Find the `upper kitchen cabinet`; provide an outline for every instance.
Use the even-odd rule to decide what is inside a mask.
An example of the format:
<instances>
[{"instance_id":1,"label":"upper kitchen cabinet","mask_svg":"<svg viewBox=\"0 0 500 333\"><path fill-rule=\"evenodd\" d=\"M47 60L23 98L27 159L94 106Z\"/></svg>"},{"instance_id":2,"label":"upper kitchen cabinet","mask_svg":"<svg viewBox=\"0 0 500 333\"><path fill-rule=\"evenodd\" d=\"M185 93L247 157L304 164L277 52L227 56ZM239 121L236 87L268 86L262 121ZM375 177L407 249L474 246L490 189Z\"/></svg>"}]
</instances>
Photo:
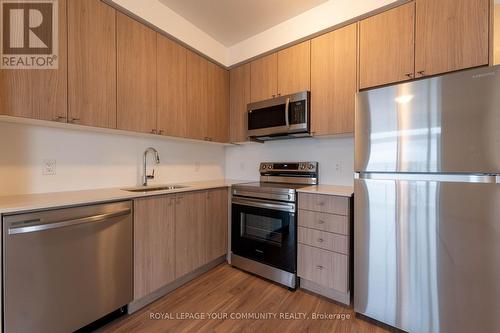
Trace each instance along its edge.
<instances>
[{"instance_id":1,"label":"upper kitchen cabinet","mask_svg":"<svg viewBox=\"0 0 500 333\"><path fill-rule=\"evenodd\" d=\"M232 143L240 142L244 142L248 140L247 133L247 104L250 103L250 64L249 63L230 69L230 138Z\"/></svg>"},{"instance_id":2,"label":"upper kitchen cabinet","mask_svg":"<svg viewBox=\"0 0 500 333\"><path fill-rule=\"evenodd\" d=\"M311 43L309 40L282 50L277 53L278 74L277 95L286 95L302 91L306 91L310 90Z\"/></svg>"},{"instance_id":3,"label":"upper kitchen cabinet","mask_svg":"<svg viewBox=\"0 0 500 333\"><path fill-rule=\"evenodd\" d=\"M187 126L186 111L187 97L186 93L187 87L187 51L184 47L157 33L157 97L158 121L157 125L158 129L158 134L179 137L185 137L187 134Z\"/></svg>"},{"instance_id":4,"label":"upper kitchen cabinet","mask_svg":"<svg viewBox=\"0 0 500 333\"><path fill-rule=\"evenodd\" d=\"M186 109L187 123L187 137L194 139L207 140L208 104L209 97L208 94L208 61L204 58L190 51L187 51L187 105Z\"/></svg>"},{"instance_id":5,"label":"upper kitchen cabinet","mask_svg":"<svg viewBox=\"0 0 500 333\"><path fill-rule=\"evenodd\" d=\"M360 89L387 84L410 79L414 77L414 38L415 4L412 2L360 21L359 48L360 65L359 72ZM442 13L436 13L436 15L442 15Z\"/></svg>"},{"instance_id":6,"label":"upper kitchen cabinet","mask_svg":"<svg viewBox=\"0 0 500 333\"><path fill-rule=\"evenodd\" d=\"M149 133L156 133L156 116L157 112L156 103L156 32L123 14L117 12L117 111L117 129Z\"/></svg>"},{"instance_id":7,"label":"upper kitchen cabinet","mask_svg":"<svg viewBox=\"0 0 500 333\"><path fill-rule=\"evenodd\" d=\"M357 71L357 23L342 28L313 39L311 43L311 110L312 132L316 135L330 135L354 132L354 117Z\"/></svg>"},{"instance_id":8,"label":"upper kitchen cabinet","mask_svg":"<svg viewBox=\"0 0 500 333\"><path fill-rule=\"evenodd\" d=\"M277 95L278 67L277 60L278 58L276 53L272 53L272 54L262 57L251 62L251 102L255 102L272 98Z\"/></svg>"},{"instance_id":9,"label":"upper kitchen cabinet","mask_svg":"<svg viewBox=\"0 0 500 333\"><path fill-rule=\"evenodd\" d=\"M487 65L489 60L489 14L490 0L416 0L416 46L415 69L417 77L437 74L476 66Z\"/></svg>"},{"instance_id":10,"label":"upper kitchen cabinet","mask_svg":"<svg viewBox=\"0 0 500 333\"><path fill-rule=\"evenodd\" d=\"M58 69L0 69L0 114L44 120L67 121L67 14L67 0L58 0L58 52L57 56L58 60ZM50 32L37 30L37 33L44 36L52 34ZM41 28L46 29L44 24Z\"/></svg>"},{"instance_id":11,"label":"upper kitchen cabinet","mask_svg":"<svg viewBox=\"0 0 500 333\"><path fill-rule=\"evenodd\" d=\"M208 94L207 127L207 136L210 141L225 143L229 142L229 72L215 64L208 61Z\"/></svg>"},{"instance_id":12,"label":"upper kitchen cabinet","mask_svg":"<svg viewBox=\"0 0 500 333\"><path fill-rule=\"evenodd\" d=\"M99 0L70 0L68 4L68 56L69 60L68 65L68 122L98 127L116 128L116 33L115 10Z\"/></svg>"}]
</instances>

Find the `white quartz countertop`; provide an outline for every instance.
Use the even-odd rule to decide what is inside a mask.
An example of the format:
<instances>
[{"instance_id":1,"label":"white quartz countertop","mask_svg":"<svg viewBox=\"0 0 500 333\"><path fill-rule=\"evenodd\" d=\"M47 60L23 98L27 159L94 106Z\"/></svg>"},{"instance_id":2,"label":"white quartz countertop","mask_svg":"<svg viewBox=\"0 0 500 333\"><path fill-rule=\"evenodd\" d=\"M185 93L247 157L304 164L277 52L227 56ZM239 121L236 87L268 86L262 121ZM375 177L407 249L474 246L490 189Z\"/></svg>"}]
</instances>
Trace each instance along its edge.
<instances>
[{"instance_id":1,"label":"white quartz countertop","mask_svg":"<svg viewBox=\"0 0 500 333\"><path fill-rule=\"evenodd\" d=\"M351 186L326 185L325 185L319 184L321 185L314 185L298 189L297 192L302 193L323 194L325 195L342 196L348 197L352 196L354 192L354 188Z\"/></svg>"},{"instance_id":2,"label":"white quartz countertop","mask_svg":"<svg viewBox=\"0 0 500 333\"><path fill-rule=\"evenodd\" d=\"M241 180L214 180L212 181L203 181L183 183L175 183L175 185L187 186L186 187L172 190L145 192L131 192L125 191L120 188L114 188L60 192L33 194L6 196L0 196L0 214L5 214L59 207L71 206L114 201L133 199L135 198L176 193L211 189L215 188L228 187L234 184L249 182ZM152 187L157 184L151 184ZM123 188L131 188L125 186Z\"/></svg>"}]
</instances>

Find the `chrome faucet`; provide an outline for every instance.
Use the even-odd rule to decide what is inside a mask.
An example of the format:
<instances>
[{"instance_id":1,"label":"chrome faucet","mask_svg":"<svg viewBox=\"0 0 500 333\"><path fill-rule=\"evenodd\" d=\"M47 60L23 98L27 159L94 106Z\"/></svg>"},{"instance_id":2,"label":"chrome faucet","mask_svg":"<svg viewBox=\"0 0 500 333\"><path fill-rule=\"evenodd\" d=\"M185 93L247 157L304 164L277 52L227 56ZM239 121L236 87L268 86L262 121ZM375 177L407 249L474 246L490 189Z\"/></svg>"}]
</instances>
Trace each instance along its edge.
<instances>
[{"instance_id":1,"label":"chrome faucet","mask_svg":"<svg viewBox=\"0 0 500 333\"><path fill-rule=\"evenodd\" d=\"M147 175L147 156L149 152L152 152L154 155L156 165L160 163L160 160L159 155L157 150L151 147L150 147L145 150L145 151L143 155L143 186L147 186L148 180L149 179L154 179L154 168L151 175Z\"/></svg>"}]
</instances>

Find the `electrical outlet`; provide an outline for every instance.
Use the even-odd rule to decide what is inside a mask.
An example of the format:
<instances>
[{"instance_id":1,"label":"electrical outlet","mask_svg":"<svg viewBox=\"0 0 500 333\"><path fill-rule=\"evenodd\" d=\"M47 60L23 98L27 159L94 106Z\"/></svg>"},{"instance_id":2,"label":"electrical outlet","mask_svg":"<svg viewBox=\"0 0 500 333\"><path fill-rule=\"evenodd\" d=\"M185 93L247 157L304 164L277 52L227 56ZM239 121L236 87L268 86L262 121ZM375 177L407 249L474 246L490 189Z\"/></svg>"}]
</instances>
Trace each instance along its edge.
<instances>
[{"instance_id":1,"label":"electrical outlet","mask_svg":"<svg viewBox=\"0 0 500 333\"><path fill-rule=\"evenodd\" d=\"M335 170L339 173L343 172L342 171L342 163L340 162L336 162L335 166Z\"/></svg>"},{"instance_id":2,"label":"electrical outlet","mask_svg":"<svg viewBox=\"0 0 500 333\"><path fill-rule=\"evenodd\" d=\"M43 160L42 170L42 174L45 175L56 175L56 160L52 160L47 159Z\"/></svg>"}]
</instances>

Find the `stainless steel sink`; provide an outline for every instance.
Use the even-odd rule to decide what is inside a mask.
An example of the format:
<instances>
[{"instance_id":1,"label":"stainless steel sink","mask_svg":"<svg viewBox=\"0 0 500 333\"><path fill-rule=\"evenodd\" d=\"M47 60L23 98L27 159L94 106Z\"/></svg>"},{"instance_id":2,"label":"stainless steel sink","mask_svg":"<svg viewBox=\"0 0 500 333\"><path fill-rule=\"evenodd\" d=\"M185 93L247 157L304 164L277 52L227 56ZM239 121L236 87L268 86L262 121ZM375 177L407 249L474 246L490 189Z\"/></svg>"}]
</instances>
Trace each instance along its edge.
<instances>
[{"instance_id":1,"label":"stainless steel sink","mask_svg":"<svg viewBox=\"0 0 500 333\"><path fill-rule=\"evenodd\" d=\"M123 191L134 192L142 192L163 191L173 190L185 188L188 186L174 185L161 185L157 186L143 186L131 188L128 188L122 189Z\"/></svg>"}]
</instances>

